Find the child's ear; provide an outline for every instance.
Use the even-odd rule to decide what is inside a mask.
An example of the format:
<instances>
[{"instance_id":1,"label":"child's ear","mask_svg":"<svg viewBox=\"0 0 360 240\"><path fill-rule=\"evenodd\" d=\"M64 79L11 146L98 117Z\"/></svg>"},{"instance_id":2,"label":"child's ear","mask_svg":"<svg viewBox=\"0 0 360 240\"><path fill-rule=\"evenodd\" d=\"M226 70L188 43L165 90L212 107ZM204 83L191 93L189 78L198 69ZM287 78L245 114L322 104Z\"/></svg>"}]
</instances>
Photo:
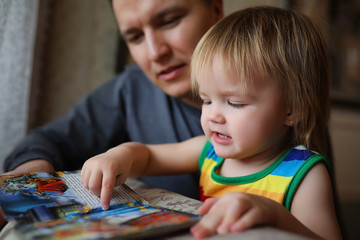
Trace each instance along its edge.
<instances>
[{"instance_id":1,"label":"child's ear","mask_svg":"<svg viewBox=\"0 0 360 240\"><path fill-rule=\"evenodd\" d=\"M293 111L291 110L293 109L288 108L286 117L285 118L284 124L287 126L291 127L294 126L295 122L295 115Z\"/></svg>"}]
</instances>

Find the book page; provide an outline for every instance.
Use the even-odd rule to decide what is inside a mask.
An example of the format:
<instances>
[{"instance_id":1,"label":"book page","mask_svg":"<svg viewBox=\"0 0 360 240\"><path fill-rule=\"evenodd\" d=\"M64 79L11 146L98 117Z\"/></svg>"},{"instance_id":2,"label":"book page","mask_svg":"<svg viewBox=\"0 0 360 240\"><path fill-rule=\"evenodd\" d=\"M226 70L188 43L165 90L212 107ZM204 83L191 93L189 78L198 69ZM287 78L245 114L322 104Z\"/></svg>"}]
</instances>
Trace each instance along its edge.
<instances>
[{"instance_id":1,"label":"book page","mask_svg":"<svg viewBox=\"0 0 360 240\"><path fill-rule=\"evenodd\" d=\"M72 173L63 174L62 179L65 181L69 188L73 190L79 197L83 202L83 203L92 208L101 207L101 202L100 197L96 196L89 190L85 188L81 182L80 177L80 172L76 172ZM148 204L147 202L139 196L131 189L125 185L122 185L115 187L109 204L115 204L138 201L137 202Z\"/></svg>"},{"instance_id":2,"label":"book page","mask_svg":"<svg viewBox=\"0 0 360 240\"><path fill-rule=\"evenodd\" d=\"M31 173L19 175L0 175L0 207L8 221L18 221L14 231L24 239L33 239L36 235L36 239L94 239L121 238L125 236L129 239L136 238L142 238L146 236L155 236L187 228L199 220L199 216L169 210L151 205L125 184L119 186L114 189L110 209L106 211L102 211L100 199L90 191L84 188L80 180L80 171L67 172L37 173Z\"/></svg>"},{"instance_id":3,"label":"book page","mask_svg":"<svg viewBox=\"0 0 360 240\"><path fill-rule=\"evenodd\" d=\"M33 173L17 175L0 175L0 208L7 220L27 218L39 221L44 221L48 219L63 218L63 214L67 215L75 213L84 213L94 209L101 209L101 203L100 198L96 196L90 191L83 187L80 178L80 171L65 172L41 173ZM110 206L115 206L120 204L137 203L145 205L150 205L147 201L140 197L139 195L126 185L122 185L115 188L111 199ZM59 210L50 210L55 208Z\"/></svg>"}]
</instances>

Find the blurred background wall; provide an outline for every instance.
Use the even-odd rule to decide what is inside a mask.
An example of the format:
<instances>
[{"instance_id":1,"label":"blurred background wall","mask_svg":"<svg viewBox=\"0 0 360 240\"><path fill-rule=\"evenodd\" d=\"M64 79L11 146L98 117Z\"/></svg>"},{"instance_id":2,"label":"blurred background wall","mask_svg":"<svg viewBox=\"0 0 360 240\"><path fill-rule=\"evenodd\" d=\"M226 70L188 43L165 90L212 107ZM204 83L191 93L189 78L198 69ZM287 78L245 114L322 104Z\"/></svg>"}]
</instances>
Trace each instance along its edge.
<instances>
[{"instance_id":1,"label":"blurred background wall","mask_svg":"<svg viewBox=\"0 0 360 240\"><path fill-rule=\"evenodd\" d=\"M65 114L74 103L91 90L108 80L118 72L128 60L128 51L120 37L109 2L104 0L0 0L0 164L16 142L30 130ZM358 171L360 167L360 125L360 0L224 0L226 14L241 8L257 5L271 5L300 10L311 18L321 28L329 43L332 66L332 114L330 128L335 167L335 178L346 230L349 239L356 239L360 235L360 231L356 224L360 211L360 175Z\"/></svg>"}]
</instances>

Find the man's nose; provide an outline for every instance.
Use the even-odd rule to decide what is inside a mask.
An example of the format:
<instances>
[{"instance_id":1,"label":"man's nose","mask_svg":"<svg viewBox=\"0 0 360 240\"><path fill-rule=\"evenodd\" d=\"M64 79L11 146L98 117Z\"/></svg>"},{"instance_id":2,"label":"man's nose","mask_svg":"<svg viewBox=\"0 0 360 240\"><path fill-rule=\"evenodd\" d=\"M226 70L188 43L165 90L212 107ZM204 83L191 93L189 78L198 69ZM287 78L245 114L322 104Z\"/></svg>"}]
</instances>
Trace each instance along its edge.
<instances>
[{"instance_id":1,"label":"man's nose","mask_svg":"<svg viewBox=\"0 0 360 240\"><path fill-rule=\"evenodd\" d=\"M169 54L169 50L170 50L162 34L153 32L149 32L147 35L146 40L147 49L148 53L148 58L152 61L156 61L160 60L165 56Z\"/></svg>"}]
</instances>

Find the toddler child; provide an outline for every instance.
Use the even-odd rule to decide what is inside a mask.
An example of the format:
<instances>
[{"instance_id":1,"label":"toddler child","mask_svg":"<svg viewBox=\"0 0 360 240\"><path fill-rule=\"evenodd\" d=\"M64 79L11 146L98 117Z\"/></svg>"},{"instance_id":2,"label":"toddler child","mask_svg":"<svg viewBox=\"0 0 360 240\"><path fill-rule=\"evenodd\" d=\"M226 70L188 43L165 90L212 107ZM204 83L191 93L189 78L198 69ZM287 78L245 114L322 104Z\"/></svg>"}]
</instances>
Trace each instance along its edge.
<instances>
[{"instance_id":1,"label":"toddler child","mask_svg":"<svg viewBox=\"0 0 360 240\"><path fill-rule=\"evenodd\" d=\"M326 152L326 131L330 114L329 93L329 74L326 47L320 32L308 18L293 11L271 7L257 7L238 11L226 17L209 30L198 44L193 55L191 66L191 76L194 89L203 101L201 122L205 135L179 143L156 145L146 145L139 143L125 143L90 159L84 164L81 175L84 186L100 196L103 208L107 210L113 187L124 182L128 176L135 177L150 175L179 174L201 171L200 190L204 203L198 211L204 217L190 230L197 239L217 233L221 234L241 231L257 225L268 225L314 238L342 239L334 208L332 188L328 164L324 156Z\"/></svg>"}]
</instances>

